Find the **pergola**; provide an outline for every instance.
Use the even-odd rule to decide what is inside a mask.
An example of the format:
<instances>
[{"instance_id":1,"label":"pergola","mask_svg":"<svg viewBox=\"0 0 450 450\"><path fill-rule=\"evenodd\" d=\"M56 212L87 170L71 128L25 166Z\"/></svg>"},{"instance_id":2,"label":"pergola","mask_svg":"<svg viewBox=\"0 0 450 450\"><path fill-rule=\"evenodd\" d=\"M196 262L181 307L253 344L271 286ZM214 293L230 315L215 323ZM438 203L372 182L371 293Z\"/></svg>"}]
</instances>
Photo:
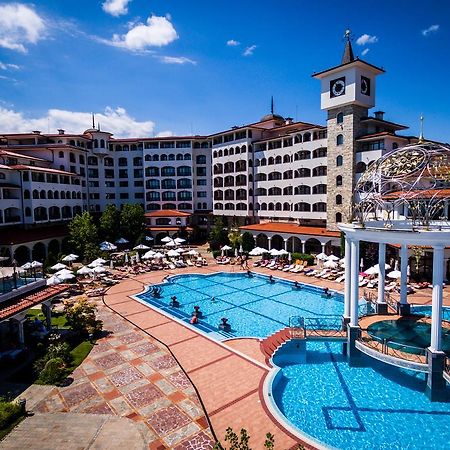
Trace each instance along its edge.
<instances>
[{"instance_id":1,"label":"pergola","mask_svg":"<svg viewBox=\"0 0 450 450\"><path fill-rule=\"evenodd\" d=\"M450 225L446 208L449 199L443 194L450 184L450 147L429 143L422 143L405 147L387 154L374 163L362 176L356 186L352 223L339 224L339 229L345 233L345 286L343 323L347 325L348 344L347 351L350 358L359 354L355 344L360 332L358 320L360 253L360 242L378 243L379 274L377 304L377 312L382 314L387 312L387 305L385 299L385 280L386 244L400 244L400 300L398 304L399 315L409 314L410 310L407 297L408 246L423 247L431 247L433 252L431 337L430 347L426 349L428 367L427 380L427 390L431 398L438 398L445 389L444 368L445 354L442 350L442 321L444 266L444 249L450 242ZM386 192L396 192L395 197L387 196Z\"/></svg>"}]
</instances>

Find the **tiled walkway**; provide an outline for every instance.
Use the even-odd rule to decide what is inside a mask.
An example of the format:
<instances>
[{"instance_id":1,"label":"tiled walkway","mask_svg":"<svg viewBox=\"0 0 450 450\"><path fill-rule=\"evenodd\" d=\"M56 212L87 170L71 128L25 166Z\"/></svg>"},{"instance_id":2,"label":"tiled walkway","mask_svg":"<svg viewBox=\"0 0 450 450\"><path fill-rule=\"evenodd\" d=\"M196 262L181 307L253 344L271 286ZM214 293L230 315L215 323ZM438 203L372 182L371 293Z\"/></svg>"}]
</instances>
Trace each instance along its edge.
<instances>
[{"instance_id":1,"label":"tiled walkway","mask_svg":"<svg viewBox=\"0 0 450 450\"><path fill-rule=\"evenodd\" d=\"M99 314L104 323L104 329L112 332L109 336L100 340L89 355L73 374L73 383L67 387L54 389L46 399L37 404L33 411L41 413L67 412L89 414L113 415L127 418L145 425L144 439L149 449L211 449L214 443L207 421L198 398L191 384L177 363L164 346L103 306L99 306Z\"/></svg>"}]
</instances>

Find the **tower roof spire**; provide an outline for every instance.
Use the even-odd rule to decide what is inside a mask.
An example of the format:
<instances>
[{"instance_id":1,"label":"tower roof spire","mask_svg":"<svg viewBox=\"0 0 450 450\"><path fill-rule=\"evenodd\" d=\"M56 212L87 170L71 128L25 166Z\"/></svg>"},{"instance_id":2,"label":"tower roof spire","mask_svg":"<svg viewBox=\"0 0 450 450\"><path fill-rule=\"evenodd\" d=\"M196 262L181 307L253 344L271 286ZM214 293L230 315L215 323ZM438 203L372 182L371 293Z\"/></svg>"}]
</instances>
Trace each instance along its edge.
<instances>
[{"instance_id":1,"label":"tower roof spire","mask_svg":"<svg viewBox=\"0 0 450 450\"><path fill-rule=\"evenodd\" d=\"M420 133L418 142L421 143L423 143L425 141L424 138L423 128L424 122L424 118L423 114L421 114L420 119Z\"/></svg>"},{"instance_id":2,"label":"tower roof spire","mask_svg":"<svg viewBox=\"0 0 450 450\"><path fill-rule=\"evenodd\" d=\"M93 112L92 115L92 129L95 129L95 116Z\"/></svg>"},{"instance_id":3,"label":"tower roof spire","mask_svg":"<svg viewBox=\"0 0 450 450\"><path fill-rule=\"evenodd\" d=\"M272 94L271 99L271 114L274 114L274 99Z\"/></svg>"},{"instance_id":4,"label":"tower roof spire","mask_svg":"<svg viewBox=\"0 0 450 450\"><path fill-rule=\"evenodd\" d=\"M344 39L346 40L344 52L342 58L341 64L345 64L354 61L355 59L352 47L351 40L351 30L347 29L344 34Z\"/></svg>"}]
</instances>

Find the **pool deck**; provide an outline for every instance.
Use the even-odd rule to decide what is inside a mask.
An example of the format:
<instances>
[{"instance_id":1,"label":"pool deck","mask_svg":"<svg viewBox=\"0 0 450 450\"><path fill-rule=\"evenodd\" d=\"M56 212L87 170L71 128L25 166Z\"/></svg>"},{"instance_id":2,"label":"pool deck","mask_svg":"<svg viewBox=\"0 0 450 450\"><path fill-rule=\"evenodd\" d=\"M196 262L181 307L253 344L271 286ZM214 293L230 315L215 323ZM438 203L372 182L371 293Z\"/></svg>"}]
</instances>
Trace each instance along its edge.
<instances>
[{"instance_id":1,"label":"pool deck","mask_svg":"<svg viewBox=\"0 0 450 450\"><path fill-rule=\"evenodd\" d=\"M245 428L251 437L251 443L254 448L262 448L266 433L270 431L275 437L277 448L293 448L301 442L272 417L266 406L262 393L263 383L270 370L261 351L258 339L248 338L231 339L221 343L212 339L188 326L166 316L130 297L141 292L146 285L159 283L168 275L188 273L210 274L216 272L243 272L238 265L218 265L207 255L209 266L171 270L166 270L133 276L110 288L104 298L104 303L113 311L161 342L171 351L178 363L185 371L196 388L216 434L219 439L223 437L228 426L238 432L241 428ZM256 272L336 290L343 291L345 284L302 275L260 268L251 268ZM429 304L431 300L431 289L425 289L407 297L411 303ZM445 304L450 305L450 289L444 290ZM312 447L303 443L307 449Z\"/></svg>"}]
</instances>

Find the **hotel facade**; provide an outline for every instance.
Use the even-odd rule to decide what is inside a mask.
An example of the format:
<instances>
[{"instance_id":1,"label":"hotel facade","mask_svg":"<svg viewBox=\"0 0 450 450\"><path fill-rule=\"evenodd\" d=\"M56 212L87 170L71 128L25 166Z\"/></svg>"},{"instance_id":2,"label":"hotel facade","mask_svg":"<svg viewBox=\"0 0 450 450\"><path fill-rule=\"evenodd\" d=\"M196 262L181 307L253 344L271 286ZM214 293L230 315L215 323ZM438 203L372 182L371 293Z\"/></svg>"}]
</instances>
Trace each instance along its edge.
<instances>
[{"instance_id":1,"label":"hotel facade","mask_svg":"<svg viewBox=\"0 0 450 450\"><path fill-rule=\"evenodd\" d=\"M406 126L386 120L381 110L369 115L369 110L375 106L376 78L385 70L354 57L351 43L348 39L340 65L312 75L321 82L321 108L327 113L325 125L293 120L271 112L256 122L210 135L155 138L137 138L117 139L110 133L93 126L80 134L68 134L59 129L57 135L39 132L0 134L0 250L19 261L44 258L49 251L57 252L67 231L66 225L76 215L86 210L99 215L109 203L120 207L128 203L140 203L145 210L149 224L149 231L157 241L166 234L175 235L182 225L199 238L206 237L214 216L223 216L229 225L233 224L253 234L258 245L270 248L284 248L290 251L315 252L340 246L340 235L337 224L350 218L355 184L367 167L385 153L418 140L414 137L399 134Z\"/></svg>"}]
</instances>

